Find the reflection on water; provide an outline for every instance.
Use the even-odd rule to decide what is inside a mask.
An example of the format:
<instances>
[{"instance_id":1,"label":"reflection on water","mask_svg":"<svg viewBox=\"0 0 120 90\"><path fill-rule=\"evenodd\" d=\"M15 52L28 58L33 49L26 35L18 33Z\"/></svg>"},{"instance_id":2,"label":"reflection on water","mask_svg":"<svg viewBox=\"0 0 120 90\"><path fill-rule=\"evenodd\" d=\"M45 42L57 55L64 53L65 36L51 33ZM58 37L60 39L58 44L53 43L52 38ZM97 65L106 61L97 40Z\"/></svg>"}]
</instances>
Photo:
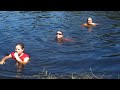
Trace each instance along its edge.
<instances>
[{"instance_id":1,"label":"reflection on water","mask_svg":"<svg viewBox=\"0 0 120 90\"><path fill-rule=\"evenodd\" d=\"M25 66L23 71L22 73L18 73L15 68L14 64L14 60L8 60L8 62L4 65L0 65L0 74L1 78L3 77L7 78L8 77L12 78L18 75L18 78L22 78L24 76L31 76L36 75L43 71L43 69L47 69L45 70L52 73L60 74L89 72L91 67L94 73L97 74L103 74L118 75L120 74L119 70L120 66L119 60L120 48L120 12L118 11L0 11L0 31L1 29L0 37L1 35L0 42L0 51L2 51L0 55L0 58L14 50L14 45L19 42L23 42L25 44L26 52L27 53L31 56L31 60L29 64ZM64 36L67 38L71 38L76 41L74 42L62 43L64 44L59 45L55 40L56 31L61 30L64 32ZM99 25L95 27L89 28L83 27L79 27L85 22L88 17L89 17L93 18L94 22L99 23Z\"/></svg>"}]
</instances>

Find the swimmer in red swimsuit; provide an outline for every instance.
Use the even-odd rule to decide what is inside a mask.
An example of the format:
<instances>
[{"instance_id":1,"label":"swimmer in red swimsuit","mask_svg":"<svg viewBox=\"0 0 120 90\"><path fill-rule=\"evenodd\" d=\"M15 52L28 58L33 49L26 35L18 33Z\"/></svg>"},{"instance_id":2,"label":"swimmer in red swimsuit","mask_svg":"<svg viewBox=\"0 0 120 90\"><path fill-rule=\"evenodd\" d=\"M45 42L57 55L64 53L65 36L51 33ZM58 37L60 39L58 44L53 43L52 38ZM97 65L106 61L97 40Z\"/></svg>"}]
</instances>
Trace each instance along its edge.
<instances>
[{"instance_id":1,"label":"swimmer in red swimsuit","mask_svg":"<svg viewBox=\"0 0 120 90\"><path fill-rule=\"evenodd\" d=\"M18 68L21 68L29 62L30 58L28 54L24 53L24 44L22 43L18 43L15 48L15 52L13 52L6 56L2 58L2 61L1 59L0 64L5 64L5 61L10 58L14 59L15 61L16 59L16 64Z\"/></svg>"}]
</instances>

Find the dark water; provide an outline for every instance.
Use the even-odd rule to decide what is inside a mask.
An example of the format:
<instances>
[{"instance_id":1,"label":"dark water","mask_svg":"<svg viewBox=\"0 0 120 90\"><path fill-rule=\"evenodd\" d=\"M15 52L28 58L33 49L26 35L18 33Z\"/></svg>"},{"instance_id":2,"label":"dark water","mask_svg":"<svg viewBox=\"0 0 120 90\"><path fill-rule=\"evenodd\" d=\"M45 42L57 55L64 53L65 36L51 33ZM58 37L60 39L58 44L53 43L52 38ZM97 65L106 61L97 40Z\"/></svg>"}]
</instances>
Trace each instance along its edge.
<instances>
[{"instance_id":1,"label":"dark water","mask_svg":"<svg viewBox=\"0 0 120 90\"><path fill-rule=\"evenodd\" d=\"M1 30L0 37L1 35L0 42L0 58L4 57L4 55L8 54L13 51L14 51L15 45L15 44L19 42L23 42L25 45L25 52L29 54L31 57L31 61L25 66L23 75L31 77L31 76L38 74L44 70L48 71L48 72L60 74L73 73L77 73L90 72L90 67L94 73L95 74L108 75L112 75L116 77L120 74L120 11L0 11L0 32ZM4 65L0 65L0 77L3 78L14 78L14 77L19 74L16 72L15 61L11 59L5 62L7 63ZM61 45L57 43L54 39L55 35L58 30L62 30L64 32L64 36L67 38L71 38L75 40L75 42L70 42L61 44ZM88 28L79 26L87 21L85 20L89 17L91 17L95 23L99 23L99 25L95 27L91 28L91 32Z\"/></svg>"}]
</instances>

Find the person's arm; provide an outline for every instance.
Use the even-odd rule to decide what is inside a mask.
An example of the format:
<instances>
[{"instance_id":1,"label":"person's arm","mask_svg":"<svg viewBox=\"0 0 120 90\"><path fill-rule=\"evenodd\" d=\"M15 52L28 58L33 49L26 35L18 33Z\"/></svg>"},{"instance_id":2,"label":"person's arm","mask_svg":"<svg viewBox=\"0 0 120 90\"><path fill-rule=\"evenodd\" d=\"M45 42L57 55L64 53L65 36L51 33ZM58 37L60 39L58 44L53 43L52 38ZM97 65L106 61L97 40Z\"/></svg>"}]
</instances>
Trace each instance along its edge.
<instances>
[{"instance_id":1,"label":"person's arm","mask_svg":"<svg viewBox=\"0 0 120 90\"><path fill-rule=\"evenodd\" d=\"M17 61L22 64L24 65L28 63L29 59L29 57L25 57L23 61L20 59L17 53L14 54L14 55Z\"/></svg>"},{"instance_id":2,"label":"person's arm","mask_svg":"<svg viewBox=\"0 0 120 90\"><path fill-rule=\"evenodd\" d=\"M24 65L28 63L29 59L29 57L24 58L24 61L23 61L18 57L15 59L20 63Z\"/></svg>"},{"instance_id":3,"label":"person's arm","mask_svg":"<svg viewBox=\"0 0 120 90\"><path fill-rule=\"evenodd\" d=\"M74 42L74 40L67 38L62 39L67 42Z\"/></svg>"},{"instance_id":4,"label":"person's arm","mask_svg":"<svg viewBox=\"0 0 120 90\"><path fill-rule=\"evenodd\" d=\"M10 55L3 57L1 61L0 60L0 64L5 64L5 61L10 58L12 57L11 54Z\"/></svg>"}]
</instances>

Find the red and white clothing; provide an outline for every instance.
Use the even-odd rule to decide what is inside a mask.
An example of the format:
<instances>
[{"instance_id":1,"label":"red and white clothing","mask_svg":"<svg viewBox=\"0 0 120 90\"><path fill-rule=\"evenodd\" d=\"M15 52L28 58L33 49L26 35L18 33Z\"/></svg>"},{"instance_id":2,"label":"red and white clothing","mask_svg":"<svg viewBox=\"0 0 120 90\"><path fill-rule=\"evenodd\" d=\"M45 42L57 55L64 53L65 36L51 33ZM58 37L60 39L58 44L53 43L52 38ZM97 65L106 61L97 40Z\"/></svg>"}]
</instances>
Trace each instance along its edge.
<instances>
[{"instance_id":1,"label":"red and white clothing","mask_svg":"<svg viewBox=\"0 0 120 90\"><path fill-rule=\"evenodd\" d=\"M25 53L23 55L19 57L23 62L24 60L25 57L29 57L29 55ZM16 59L14 55L15 52L12 52L11 55L14 60L16 60Z\"/></svg>"}]
</instances>

